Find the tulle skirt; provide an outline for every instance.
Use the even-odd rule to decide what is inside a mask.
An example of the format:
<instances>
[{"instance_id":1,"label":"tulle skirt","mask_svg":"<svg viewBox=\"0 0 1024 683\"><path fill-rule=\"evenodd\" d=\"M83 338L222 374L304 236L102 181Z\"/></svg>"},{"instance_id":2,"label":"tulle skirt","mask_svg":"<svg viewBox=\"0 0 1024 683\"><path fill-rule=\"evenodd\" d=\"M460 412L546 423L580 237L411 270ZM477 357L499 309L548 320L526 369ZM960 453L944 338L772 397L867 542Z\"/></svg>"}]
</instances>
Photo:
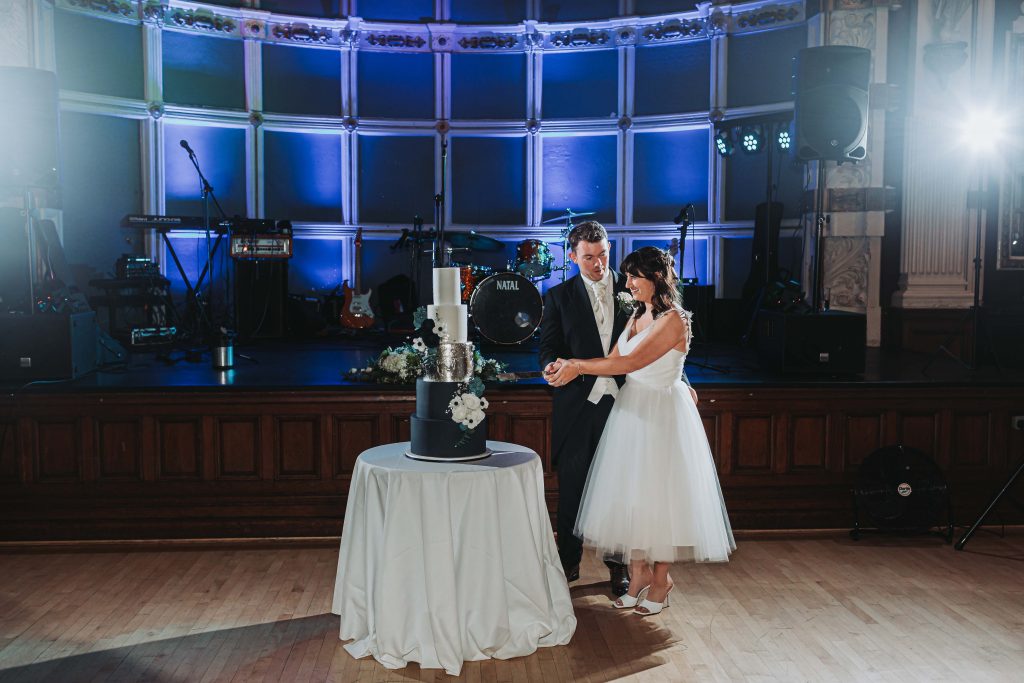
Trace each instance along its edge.
<instances>
[{"instance_id":1,"label":"tulle skirt","mask_svg":"<svg viewBox=\"0 0 1024 683\"><path fill-rule=\"evenodd\" d=\"M590 469L574 533L603 557L615 555L623 559L656 562L723 562L736 547L708 441L698 412L686 385L681 381L666 387L654 387L628 377L615 402Z\"/></svg>"}]
</instances>

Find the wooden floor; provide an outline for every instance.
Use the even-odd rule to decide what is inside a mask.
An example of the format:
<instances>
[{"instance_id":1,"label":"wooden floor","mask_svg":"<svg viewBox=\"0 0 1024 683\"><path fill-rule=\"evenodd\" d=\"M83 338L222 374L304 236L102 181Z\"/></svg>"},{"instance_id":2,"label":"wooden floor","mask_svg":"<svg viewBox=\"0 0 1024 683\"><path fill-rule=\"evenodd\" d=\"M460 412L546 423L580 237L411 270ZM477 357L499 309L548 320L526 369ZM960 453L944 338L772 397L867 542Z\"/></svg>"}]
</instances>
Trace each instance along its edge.
<instances>
[{"instance_id":1,"label":"wooden floor","mask_svg":"<svg viewBox=\"0 0 1024 683\"><path fill-rule=\"evenodd\" d=\"M515 660L466 663L461 678L470 681L650 681L714 680L733 681L1019 681L1024 665L1024 531L1016 530L1003 540L983 532L959 553L939 541L871 538L855 543L843 536L745 539L729 565L676 566L674 604L660 616L645 618L608 609L603 566L587 556L581 581L571 586L579 625L572 644ZM0 555L0 681L429 681L449 679L443 672L416 667L389 672L371 659L354 661L337 640L338 618L329 613L338 551L329 547L82 552L7 552Z\"/></svg>"}]
</instances>

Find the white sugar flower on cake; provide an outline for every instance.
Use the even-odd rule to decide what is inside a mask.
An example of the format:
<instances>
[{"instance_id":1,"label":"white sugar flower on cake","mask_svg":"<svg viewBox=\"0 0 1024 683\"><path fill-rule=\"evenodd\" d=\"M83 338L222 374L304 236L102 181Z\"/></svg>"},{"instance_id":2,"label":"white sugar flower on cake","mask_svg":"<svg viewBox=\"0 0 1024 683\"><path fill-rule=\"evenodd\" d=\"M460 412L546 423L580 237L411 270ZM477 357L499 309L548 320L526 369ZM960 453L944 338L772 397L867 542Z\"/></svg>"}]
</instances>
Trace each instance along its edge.
<instances>
[{"instance_id":1,"label":"white sugar flower on cake","mask_svg":"<svg viewBox=\"0 0 1024 683\"><path fill-rule=\"evenodd\" d=\"M462 392L455 395L449 403L449 411L454 421L462 426L467 430L472 430L482 422L485 416L484 411L488 405L486 400L470 392Z\"/></svg>"},{"instance_id":2,"label":"white sugar flower on cake","mask_svg":"<svg viewBox=\"0 0 1024 683\"><path fill-rule=\"evenodd\" d=\"M439 337L443 341L447 340L447 330L446 325L442 322L435 322L433 328L433 333Z\"/></svg>"}]
</instances>

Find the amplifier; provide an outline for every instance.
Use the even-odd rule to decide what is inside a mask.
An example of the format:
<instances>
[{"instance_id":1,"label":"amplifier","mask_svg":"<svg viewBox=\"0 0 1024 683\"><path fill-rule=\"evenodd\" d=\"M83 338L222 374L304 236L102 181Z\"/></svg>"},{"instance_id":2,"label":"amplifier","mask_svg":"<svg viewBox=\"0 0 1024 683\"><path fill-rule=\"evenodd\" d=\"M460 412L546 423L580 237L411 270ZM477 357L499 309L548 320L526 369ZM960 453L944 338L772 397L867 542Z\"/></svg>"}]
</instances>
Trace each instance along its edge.
<instances>
[{"instance_id":1,"label":"amplifier","mask_svg":"<svg viewBox=\"0 0 1024 683\"><path fill-rule=\"evenodd\" d=\"M274 234L260 234L256 233L242 234L235 233L231 238L231 256L236 259L286 259L292 257L292 239L290 235Z\"/></svg>"},{"instance_id":2,"label":"amplifier","mask_svg":"<svg viewBox=\"0 0 1024 683\"><path fill-rule=\"evenodd\" d=\"M40 314L32 315L0 312L0 382L27 382L41 380L73 379L95 370L97 357L97 328L94 311L84 313L62 314Z\"/></svg>"},{"instance_id":3,"label":"amplifier","mask_svg":"<svg viewBox=\"0 0 1024 683\"><path fill-rule=\"evenodd\" d=\"M764 369L788 373L862 374L865 367L866 332L866 315L835 311L814 314L799 314L780 311L760 310L757 321L757 345L760 362Z\"/></svg>"},{"instance_id":4,"label":"amplifier","mask_svg":"<svg viewBox=\"0 0 1024 683\"><path fill-rule=\"evenodd\" d=\"M159 267L153 260L147 257L137 256L128 254L124 254L116 260L115 269L116 274L119 279L150 278L155 278L160 276Z\"/></svg>"}]
</instances>

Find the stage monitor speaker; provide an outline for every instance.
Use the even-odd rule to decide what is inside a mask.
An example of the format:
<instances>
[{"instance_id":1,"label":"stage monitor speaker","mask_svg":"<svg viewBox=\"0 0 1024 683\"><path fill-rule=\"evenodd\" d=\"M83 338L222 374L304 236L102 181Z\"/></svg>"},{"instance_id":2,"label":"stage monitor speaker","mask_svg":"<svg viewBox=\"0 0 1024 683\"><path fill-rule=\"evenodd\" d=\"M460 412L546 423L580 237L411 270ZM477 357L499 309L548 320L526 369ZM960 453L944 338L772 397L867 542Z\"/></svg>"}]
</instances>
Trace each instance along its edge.
<instances>
[{"instance_id":1,"label":"stage monitor speaker","mask_svg":"<svg viewBox=\"0 0 1024 683\"><path fill-rule=\"evenodd\" d=\"M862 374L865 366L866 330L866 315L835 311L814 314L797 314L780 311L760 310L757 315L757 347L760 361L763 369L786 373Z\"/></svg>"},{"instance_id":2,"label":"stage monitor speaker","mask_svg":"<svg viewBox=\"0 0 1024 683\"><path fill-rule=\"evenodd\" d=\"M240 260L235 262L235 308L237 333L241 340L283 338L287 329L288 303L288 262L280 260Z\"/></svg>"},{"instance_id":3,"label":"stage monitor speaker","mask_svg":"<svg viewBox=\"0 0 1024 683\"><path fill-rule=\"evenodd\" d=\"M751 302L761 287L768 283L773 282L778 278L778 253L781 221L784 207L780 202L762 202L756 206L750 271L743 287L743 299Z\"/></svg>"},{"instance_id":4,"label":"stage monitor speaker","mask_svg":"<svg viewBox=\"0 0 1024 683\"><path fill-rule=\"evenodd\" d=\"M58 89L56 76L53 72L40 69L7 66L0 68L0 167L0 187L29 188L55 188L59 183L58 158Z\"/></svg>"},{"instance_id":5,"label":"stage monitor speaker","mask_svg":"<svg viewBox=\"0 0 1024 683\"><path fill-rule=\"evenodd\" d=\"M797 53L794 77L796 153L800 160L863 160L866 156L871 53L867 49L848 46L824 46L802 49Z\"/></svg>"},{"instance_id":6,"label":"stage monitor speaker","mask_svg":"<svg viewBox=\"0 0 1024 683\"><path fill-rule=\"evenodd\" d=\"M17 312L27 313L30 309L29 262L25 212L21 209L10 207L0 207L0 252L0 312Z\"/></svg>"},{"instance_id":7,"label":"stage monitor speaker","mask_svg":"<svg viewBox=\"0 0 1024 683\"><path fill-rule=\"evenodd\" d=\"M83 313L65 314L48 314L0 313L0 376L0 382L27 382L39 380L73 379L96 369L98 330L93 311Z\"/></svg>"}]
</instances>

